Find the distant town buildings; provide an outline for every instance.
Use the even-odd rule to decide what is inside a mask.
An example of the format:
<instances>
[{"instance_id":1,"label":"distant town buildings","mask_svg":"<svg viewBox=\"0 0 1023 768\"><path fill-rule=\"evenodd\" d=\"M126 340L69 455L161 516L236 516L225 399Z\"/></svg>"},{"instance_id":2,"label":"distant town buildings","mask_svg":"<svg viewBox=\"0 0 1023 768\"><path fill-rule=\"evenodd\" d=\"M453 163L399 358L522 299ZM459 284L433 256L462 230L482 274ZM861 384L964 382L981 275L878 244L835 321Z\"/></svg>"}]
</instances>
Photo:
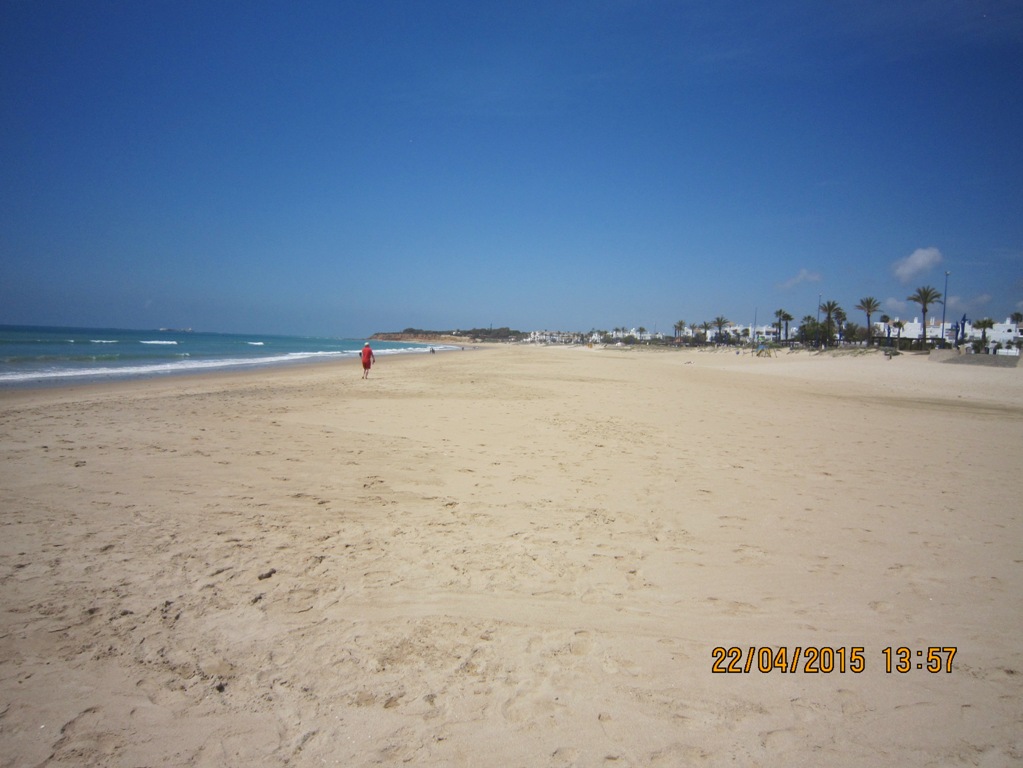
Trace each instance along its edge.
<instances>
[{"instance_id":1,"label":"distant town buildings","mask_svg":"<svg viewBox=\"0 0 1023 768\"><path fill-rule=\"evenodd\" d=\"M711 327L706 330L686 326L670 337L658 332L652 332L636 328L618 328L608 331L573 332L544 330L531 332L525 342L537 344L579 344L624 343L628 340L643 343L677 340L690 343L697 334L706 334L706 342L714 344L720 339L739 339L746 343L790 342L798 339L798 325L791 324L785 337L786 328L782 326L780 339L777 325L767 324L754 326L729 323L721 328ZM988 352L1006 354L1018 354L1023 346L1023 326L1009 318L986 329L976 327L971 319L947 320L943 324L940 319L927 318L927 339L937 341L944 338L948 344L983 342ZM902 321L898 318L873 323L872 339L877 340L917 340L923 337L923 324L915 316L912 320Z\"/></svg>"},{"instance_id":2,"label":"distant town buildings","mask_svg":"<svg viewBox=\"0 0 1023 768\"><path fill-rule=\"evenodd\" d=\"M586 344L624 341L630 337L638 342L660 341L664 339L664 335L656 332L652 333L647 331L634 328L627 330L623 328L605 332L597 331L586 332L542 331L531 331L526 343L551 344Z\"/></svg>"},{"instance_id":3,"label":"distant town buildings","mask_svg":"<svg viewBox=\"0 0 1023 768\"><path fill-rule=\"evenodd\" d=\"M585 343L585 335L581 333L543 330L543 331L531 331L526 343L543 344L576 344Z\"/></svg>"}]
</instances>

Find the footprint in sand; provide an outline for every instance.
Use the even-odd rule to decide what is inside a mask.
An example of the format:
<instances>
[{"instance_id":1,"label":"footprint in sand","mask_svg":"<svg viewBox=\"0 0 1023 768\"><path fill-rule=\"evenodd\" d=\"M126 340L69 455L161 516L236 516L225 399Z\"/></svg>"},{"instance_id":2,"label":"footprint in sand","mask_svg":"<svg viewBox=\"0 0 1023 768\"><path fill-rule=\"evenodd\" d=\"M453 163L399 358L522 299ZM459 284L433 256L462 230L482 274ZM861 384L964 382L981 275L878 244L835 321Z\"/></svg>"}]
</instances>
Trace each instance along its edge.
<instances>
[{"instance_id":1,"label":"footprint in sand","mask_svg":"<svg viewBox=\"0 0 1023 768\"><path fill-rule=\"evenodd\" d=\"M589 654L593 648L593 642L589 632L584 630L580 630L575 633L575 638L569 643L569 649L572 655L581 656Z\"/></svg>"},{"instance_id":2,"label":"footprint in sand","mask_svg":"<svg viewBox=\"0 0 1023 768\"><path fill-rule=\"evenodd\" d=\"M518 723L540 720L545 721L553 720L559 705L556 697L544 695L539 685L529 684L520 687L501 707L502 714L508 721Z\"/></svg>"}]
</instances>

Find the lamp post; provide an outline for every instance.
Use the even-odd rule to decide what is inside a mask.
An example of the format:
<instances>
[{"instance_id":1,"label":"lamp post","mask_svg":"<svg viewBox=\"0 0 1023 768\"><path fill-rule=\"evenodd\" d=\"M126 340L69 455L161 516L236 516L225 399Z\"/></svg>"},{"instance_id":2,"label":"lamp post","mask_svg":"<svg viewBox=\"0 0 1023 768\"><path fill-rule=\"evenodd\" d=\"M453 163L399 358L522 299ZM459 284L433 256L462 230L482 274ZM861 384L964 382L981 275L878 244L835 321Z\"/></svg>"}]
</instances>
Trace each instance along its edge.
<instances>
[{"instance_id":1,"label":"lamp post","mask_svg":"<svg viewBox=\"0 0 1023 768\"><path fill-rule=\"evenodd\" d=\"M942 340L942 349L944 349L946 345L945 322L948 294L948 279L951 271L946 270L945 275L945 282L944 293L942 299L943 307L941 328Z\"/></svg>"}]
</instances>

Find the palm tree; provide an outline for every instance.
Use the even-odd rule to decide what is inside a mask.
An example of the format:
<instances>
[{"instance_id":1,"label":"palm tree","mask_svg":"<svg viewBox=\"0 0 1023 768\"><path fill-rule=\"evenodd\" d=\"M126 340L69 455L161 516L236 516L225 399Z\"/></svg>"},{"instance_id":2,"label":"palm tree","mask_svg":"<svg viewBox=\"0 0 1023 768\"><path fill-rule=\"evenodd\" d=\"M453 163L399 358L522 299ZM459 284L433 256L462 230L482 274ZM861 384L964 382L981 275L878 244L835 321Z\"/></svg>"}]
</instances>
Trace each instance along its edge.
<instances>
[{"instance_id":1,"label":"palm tree","mask_svg":"<svg viewBox=\"0 0 1023 768\"><path fill-rule=\"evenodd\" d=\"M704 321L700 326L704 333L704 343L707 343L709 340L709 330L713 325L708 321Z\"/></svg>"},{"instance_id":2,"label":"palm tree","mask_svg":"<svg viewBox=\"0 0 1023 768\"><path fill-rule=\"evenodd\" d=\"M871 318L873 314L879 311L880 307L880 303L875 297L865 297L860 300L859 304L856 305L855 309L865 312L867 320L867 343L868 347L872 345L872 329Z\"/></svg>"},{"instance_id":3,"label":"palm tree","mask_svg":"<svg viewBox=\"0 0 1023 768\"><path fill-rule=\"evenodd\" d=\"M817 335L817 321L814 316L808 315L803 318L799 327L800 341L804 344L808 344L810 339Z\"/></svg>"},{"instance_id":4,"label":"palm tree","mask_svg":"<svg viewBox=\"0 0 1023 768\"><path fill-rule=\"evenodd\" d=\"M986 334L987 330L993 328L994 324L994 320L990 318L984 318L973 322L973 328L982 330L981 346L986 348Z\"/></svg>"},{"instance_id":5,"label":"palm tree","mask_svg":"<svg viewBox=\"0 0 1023 768\"><path fill-rule=\"evenodd\" d=\"M776 324L778 331L777 341L782 341L782 324L785 323L786 329L785 337L787 338L787 323L793 319L784 309L779 309L775 311L774 316L776 319Z\"/></svg>"},{"instance_id":6,"label":"palm tree","mask_svg":"<svg viewBox=\"0 0 1023 768\"><path fill-rule=\"evenodd\" d=\"M819 307L820 311L824 312L826 317L826 343L830 345L833 332L832 327L834 319L837 313L841 311L840 305L833 299L823 303Z\"/></svg>"},{"instance_id":7,"label":"palm tree","mask_svg":"<svg viewBox=\"0 0 1023 768\"><path fill-rule=\"evenodd\" d=\"M726 318L720 315L714 319L713 324L717 329L717 334L716 341L720 342L723 333L723 329L730 321Z\"/></svg>"},{"instance_id":8,"label":"palm tree","mask_svg":"<svg viewBox=\"0 0 1023 768\"><path fill-rule=\"evenodd\" d=\"M897 342L901 342L901 332L905 325L905 321L897 320L892 323L892 326L896 328L898 332L897 337ZM901 349L901 345L899 345L898 349Z\"/></svg>"},{"instance_id":9,"label":"palm tree","mask_svg":"<svg viewBox=\"0 0 1023 768\"><path fill-rule=\"evenodd\" d=\"M789 335L789 323L794 320L793 316L787 312L781 309L782 313L779 319L785 324L785 330L784 337L787 342Z\"/></svg>"},{"instance_id":10,"label":"palm tree","mask_svg":"<svg viewBox=\"0 0 1023 768\"><path fill-rule=\"evenodd\" d=\"M677 342L681 342L682 336L686 326L686 322L684 320L680 320L674 324L675 338Z\"/></svg>"},{"instance_id":11,"label":"palm tree","mask_svg":"<svg viewBox=\"0 0 1023 768\"><path fill-rule=\"evenodd\" d=\"M886 314L882 314L880 318L880 322L885 326L886 332L886 346L891 346L890 340L891 326L890 324L891 320L890 316Z\"/></svg>"},{"instance_id":12,"label":"palm tree","mask_svg":"<svg viewBox=\"0 0 1023 768\"><path fill-rule=\"evenodd\" d=\"M925 348L927 340L926 333L926 323L927 311L930 305L939 302L942 298L942 294L934 288L930 286L921 286L915 292L906 299L920 304L923 318L923 327L922 348Z\"/></svg>"}]
</instances>

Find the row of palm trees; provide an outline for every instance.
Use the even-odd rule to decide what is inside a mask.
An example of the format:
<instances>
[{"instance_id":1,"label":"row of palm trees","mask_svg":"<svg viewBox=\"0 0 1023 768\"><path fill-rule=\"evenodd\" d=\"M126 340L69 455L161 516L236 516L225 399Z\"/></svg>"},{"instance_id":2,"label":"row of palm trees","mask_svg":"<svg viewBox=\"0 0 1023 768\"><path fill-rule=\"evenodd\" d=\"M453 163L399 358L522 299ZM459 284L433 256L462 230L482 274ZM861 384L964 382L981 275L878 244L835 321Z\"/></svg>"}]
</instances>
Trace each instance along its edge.
<instances>
[{"instance_id":1,"label":"row of palm trees","mask_svg":"<svg viewBox=\"0 0 1023 768\"><path fill-rule=\"evenodd\" d=\"M720 315L712 321L705 321L701 323L686 324L688 323L682 319L674 324L675 337L676 341L680 340L686 328L690 327L695 334L701 331L707 335L712 327L717 329L718 338L723 337L723 328L732 322L728 319Z\"/></svg>"},{"instance_id":2,"label":"row of palm trees","mask_svg":"<svg viewBox=\"0 0 1023 768\"><path fill-rule=\"evenodd\" d=\"M817 310L825 316L825 345L830 345L834 337L834 325L837 321L840 328L846 323L846 313L837 301L829 300L820 304ZM927 313L931 306L942 301L942 294L930 285L917 287L917 290L906 299L920 305L923 322L923 344L926 345ZM860 299L854 308L866 314L866 339L869 346L873 341L873 316L881 311L881 302L871 295ZM792 317L783 310L779 310L774 314L778 318L779 338L781 338L781 320L786 320L786 338L787 336L787 323ZM812 320L816 326L817 320L807 315L803 322L804 326L809 325ZM891 319L886 315L882 315L881 322L888 323ZM896 321L895 325L901 329L904 323Z\"/></svg>"},{"instance_id":3,"label":"row of palm trees","mask_svg":"<svg viewBox=\"0 0 1023 768\"><path fill-rule=\"evenodd\" d=\"M855 323L848 323L846 314L837 301L821 302L817 309L826 318L822 328L818 318L808 315L800 323L800 332L805 343L815 336L820 343L820 331L824 330L824 346L831 346L835 337L835 325L839 330L839 336L849 337L852 329L859 330ZM920 285L906 300L920 305L924 328L923 345L927 347L927 312L933 305L942 303L941 293L931 285ZM866 315L865 337L869 346L874 343L874 316L881 311L881 302L872 296L861 298L855 308ZM683 319L675 323L675 341L679 343L686 327L692 327L694 333L703 330L706 337L712 327L717 329L717 337L722 338L724 327L731 322L725 317L719 315L712 320L687 326ZM783 308L774 312L775 325L778 338L789 338L789 325L795 318ZM993 327L994 321L988 318L973 322L973 327L981 329L981 342L986 343L987 329ZM891 324L901 332L904 322L897 320ZM1016 322L1023 322L1023 317L1017 317L1021 313L1016 313L1012 316ZM888 323L892 320L886 315L881 315L881 322ZM785 325L784 336L781 330Z\"/></svg>"}]
</instances>

